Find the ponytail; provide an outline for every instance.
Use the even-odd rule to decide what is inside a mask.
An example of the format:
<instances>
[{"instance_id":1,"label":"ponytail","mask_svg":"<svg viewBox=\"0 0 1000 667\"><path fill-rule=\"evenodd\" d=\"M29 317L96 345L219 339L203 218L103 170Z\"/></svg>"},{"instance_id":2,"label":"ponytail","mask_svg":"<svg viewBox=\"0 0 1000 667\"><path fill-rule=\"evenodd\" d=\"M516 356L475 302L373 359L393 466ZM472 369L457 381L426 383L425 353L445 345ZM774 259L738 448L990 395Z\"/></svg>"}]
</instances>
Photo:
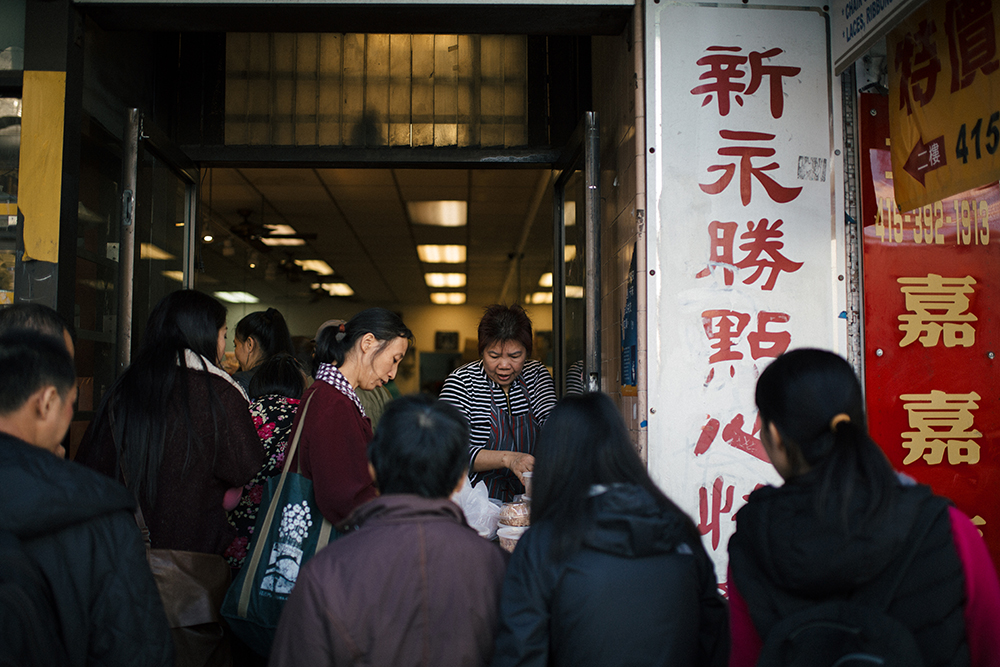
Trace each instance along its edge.
<instances>
[{"instance_id":1,"label":"ponytail","mask_svg":"<svg viewBox=\"0 0 1000 667\"><path fill-rule=\"evenodd\" d=\"M849 524L851 509L857 496L863 497L863 511L860 518L862 523L879 520L885 512L890 491L895 482L893 470L879 447L872 441L863 425L850 421L844 421L833 426L831 437L832 445L826 458L817 463L820 481L815 500L818 513L829 515L833 511L846 531Z\"/></svg>"},{"instance_id":2,"label":"ponytail","mask_svg":"<svg viewBox=\"0 0 1000 667\"><path fill-rule=\"evenodd\" d=\"M396 338L401 337L412 342L413 334L403 323L398 315L384 308L369 308L358 313L345 324L323 328L317 339L314 359L316 364L329 363L339 367L343 364L348 353L362 337L370 332L380 343L379 352Z\"/></svg>"},{"instance_id":3,"label":"ponytail","mask_svg":"<svg viewBox=\"0 0 1000 667\"><path fill-rule=\"evenodd\" d=\"M234 333L235 337L244 341L252 337L256 342L261 352L258 362L262 362L280 353L294 354L294 348L286 321L280 312L274 308L269 308L265 311L256 311L245 316L237 324Z\"/></svg>"},{"instance_id":4,"label":"ponytail","mask_svg":"<svg viewBox=\"0 0 1000 667\"><path fill-rule=\"evenodd\" d=\"M856 523L869 524L884 516L896 479L889 462L868 434L860 384L850 365L835 353L814 349L800 349L783 354L764 370L758 381L755 396L762 424L773 423L781 434L792 458L808 464L818 518L832 523L839 520L845 529Z\"/></svg>"}]
</instances>

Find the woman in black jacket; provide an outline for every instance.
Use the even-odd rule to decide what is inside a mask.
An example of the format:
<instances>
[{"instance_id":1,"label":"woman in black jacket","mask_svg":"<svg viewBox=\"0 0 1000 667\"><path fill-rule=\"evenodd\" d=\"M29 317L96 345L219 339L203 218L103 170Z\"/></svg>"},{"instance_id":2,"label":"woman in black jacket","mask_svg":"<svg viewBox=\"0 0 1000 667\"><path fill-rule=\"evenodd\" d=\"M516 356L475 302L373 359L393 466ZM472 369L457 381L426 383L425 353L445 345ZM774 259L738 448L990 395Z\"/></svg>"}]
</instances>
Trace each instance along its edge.
<instances>
[{"instance_id":1,"label":"woman in black jacket","mask_svg":"<svg viewBox=\"0 0 1000 667\"><path fill-rule=\"evenodd\" d=\"M622 418L608 396L594 393L565 398L555 409L542 429L537 446L531 507L532 527L520 540L508 568L501 600L501 626L492 665L504 667L518 665L657 665L724 665L728 654L728 633L725 604L719 595L714 570L692 521L654 485L635 451Z\"/></svg>"}]
</instances>

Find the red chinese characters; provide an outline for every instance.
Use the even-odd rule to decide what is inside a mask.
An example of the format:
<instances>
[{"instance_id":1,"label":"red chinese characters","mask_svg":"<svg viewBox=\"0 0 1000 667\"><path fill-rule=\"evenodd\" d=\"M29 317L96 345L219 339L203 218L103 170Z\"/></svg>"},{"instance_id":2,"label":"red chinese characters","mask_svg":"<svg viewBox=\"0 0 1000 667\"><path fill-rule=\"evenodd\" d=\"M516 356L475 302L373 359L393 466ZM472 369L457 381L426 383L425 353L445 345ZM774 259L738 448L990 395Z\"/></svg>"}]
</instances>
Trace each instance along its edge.
<instances>
[{"instance_id":1,"label":"red chinese characters","mask_svg":"<svg viewBox=\"0 0 1000 667\"><path fill-rule=\"evenodd\" d=\"M996 33L992 9L992 2L988 0L952 0L946 4L946 19L945 30L948 40L950 62L952 70L951 92L955 92L972 84L977 71L981 71L983 75L988 75L1000 68L996 50Z\"/></svg>"},{"instance_id":2,"label":"red chinese characters","mask_svg":"<svg viewBox=\"0 0 1000 667\"><path fill-rule=\"evenodd\" d=\"M718 148L718 155L739 157L741 203L745 207L750 204L752 196L752 179L756 179L761 184L772 201L779 203L787 203L795 199L801 191L802 187L784 187L764 172L779 168L778 162L772 162L766 165L755 167L752 162L753 158L774 156L777 152L772 148L755 145L737 145ZM723 171L722 175L715 183L698 185L707 194L716 195L722 193L730 184L737 169L737 164L733 162L726 164L717 164L708 167L707 172ZM762 132L721 130L719 134L724 139L746 143L773 140L776 135Z\"/></svg>"},{"instance_id":3,"label":"red chinese characters","mask_svg":"<svg viewBox=\"0 0 1000 667\"><path fill-rule=\"evenodd\" d=\"M765 51L751 51L748 56L739 55L743 48L736 46L710 46L706 50L710 53L697 61L698 65L709 69L698 78L710 82L697 86L689 92L695 95L705 95L702 106L710 104L714 97L717 101L719 114L726 117L730 111L732 98L742 107L743 95L750 96L757 92L766 77L769 82L769 97L771 116L776 119L782 117L784 106L784 96L782 78L796 76L802 69L798 67L765 63L765 59L769 60L783 53L781 48L772 48ZM750 77L747 83L736 80L747 77L744 67L749 64Z\"/></svg>"},{"instance_id":4,"label":"red chinese characters","mask_svg":"<svg viewBox=\"0 0 1000 667\"><path fill-rule=\"evenodd\" d=\"M767 276L760 288L767 292L773 290L779 274L783 272L793 273L802 267L804 263L791 261L780 252L785 244L779 240L783 235L780 229L784 221L777 219L772 225L765 217L758 222L748 221L747 225L748 231L739 237L746 242L738 247L747 254L738 262L734 262L733 246L738 225L734 222L711 221L708 228L710 239L710 255L708 266L697 273L695 278L704 278L710 276L716 268L722 268L725 285L732 285L734 269L753 269L753 273L741 282L748 285L756 283L767 271Z\"/></svg>"}]
</instances>

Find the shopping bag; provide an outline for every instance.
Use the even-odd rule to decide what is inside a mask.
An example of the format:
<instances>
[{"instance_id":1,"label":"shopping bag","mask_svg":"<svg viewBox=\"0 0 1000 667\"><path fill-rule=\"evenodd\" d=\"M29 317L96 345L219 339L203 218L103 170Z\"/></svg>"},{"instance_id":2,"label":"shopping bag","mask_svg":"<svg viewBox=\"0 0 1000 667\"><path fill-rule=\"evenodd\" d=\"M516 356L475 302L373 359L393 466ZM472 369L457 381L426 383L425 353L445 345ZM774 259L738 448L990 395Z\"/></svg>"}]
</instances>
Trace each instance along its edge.
<instances>
[{"instance_id":1,"label":"shopping bag","mask_svg":"<svg viewBox=\"0 0 1000 667\"><path fill-rule=\"evenodd\" d=\"M283 606L293 588L304 563L339 535L317 509L312 482L299 473L290 470L311 397L303 407L303 413L286 455L285 465L280 476L270 478L262 501L261 510L258 514L253 535L243 567L228 590L222 605L222 614L234 634L260 655L268 656Z\"/></svg>"}]
</instances>

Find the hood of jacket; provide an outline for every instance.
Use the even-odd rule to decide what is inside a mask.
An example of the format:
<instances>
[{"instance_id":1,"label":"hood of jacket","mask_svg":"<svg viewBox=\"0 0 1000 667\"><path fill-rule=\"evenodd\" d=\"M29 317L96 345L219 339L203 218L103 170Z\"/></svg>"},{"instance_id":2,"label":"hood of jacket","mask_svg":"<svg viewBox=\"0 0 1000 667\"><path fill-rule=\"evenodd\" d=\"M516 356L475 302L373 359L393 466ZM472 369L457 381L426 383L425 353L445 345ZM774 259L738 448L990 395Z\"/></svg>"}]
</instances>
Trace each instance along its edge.
<instances>
[{"instance_id":1,"label":"hood of jacket","mask_svg":"<svg viewBox=\"0 0 1000 667\"><path fill-rule=\"evenodd\" d=\"M592 505L592 521L583 538L583 544L591 549L626 557L642 557L671 552L679 548L690 551L690 547L684 544L692 539L689 520L678 512L660 507L645 489L631 484L615 484L610 486L595 486L589 501Z\"/></svg>"},{"instance_id":2,"label":"hood of jacket","mask_svg":"<svg viewBox=\"0 0 1000 667\"><path fill-rule=\"evenodd\" d=\"M8 530L25 539L54 532L104 514L121 510L133 511L135 501L125 488L113 480L83 466L60 458L49 452L4 433L0 433L0 509L0 529Z\"/></svg>"},{"instance_id":3,"label":"hood of jacket","mask_svg":"<svg viewBox=\"0 0 1000 667\"><path fill-rule=\"evenodd\" d=\"M907 548L911 531L924 501L932 496L929 488L920 486L898 486L889 512L877 525L865 528L849 521L846 529L840 521L833 525L817 518L811 484L817 480L793 479L781 487L765 487L753 492L747 505L738 512L736 533L730 543L731 566L738 577L755 571L774 586L787 592L804 597L826 596L840 591L851 590L873 580L901 557ZM857 498L848 516L860 516L866 510L863 498Z\"/></svg>"},{"instance_id":4,"label":"hood of jacket","mask_svg":"<svg viewBox=\"0 0 1000 667\"><path fill-rule=\"evenodd\" d=\"M389 494L377 497L357 508L342 524L350 529L362 528L367 524L436 520L449 521L462 524L466 523L464 515L459 507L447 498L429 498L408 494Z\"/></svg>"}]
</instances>

